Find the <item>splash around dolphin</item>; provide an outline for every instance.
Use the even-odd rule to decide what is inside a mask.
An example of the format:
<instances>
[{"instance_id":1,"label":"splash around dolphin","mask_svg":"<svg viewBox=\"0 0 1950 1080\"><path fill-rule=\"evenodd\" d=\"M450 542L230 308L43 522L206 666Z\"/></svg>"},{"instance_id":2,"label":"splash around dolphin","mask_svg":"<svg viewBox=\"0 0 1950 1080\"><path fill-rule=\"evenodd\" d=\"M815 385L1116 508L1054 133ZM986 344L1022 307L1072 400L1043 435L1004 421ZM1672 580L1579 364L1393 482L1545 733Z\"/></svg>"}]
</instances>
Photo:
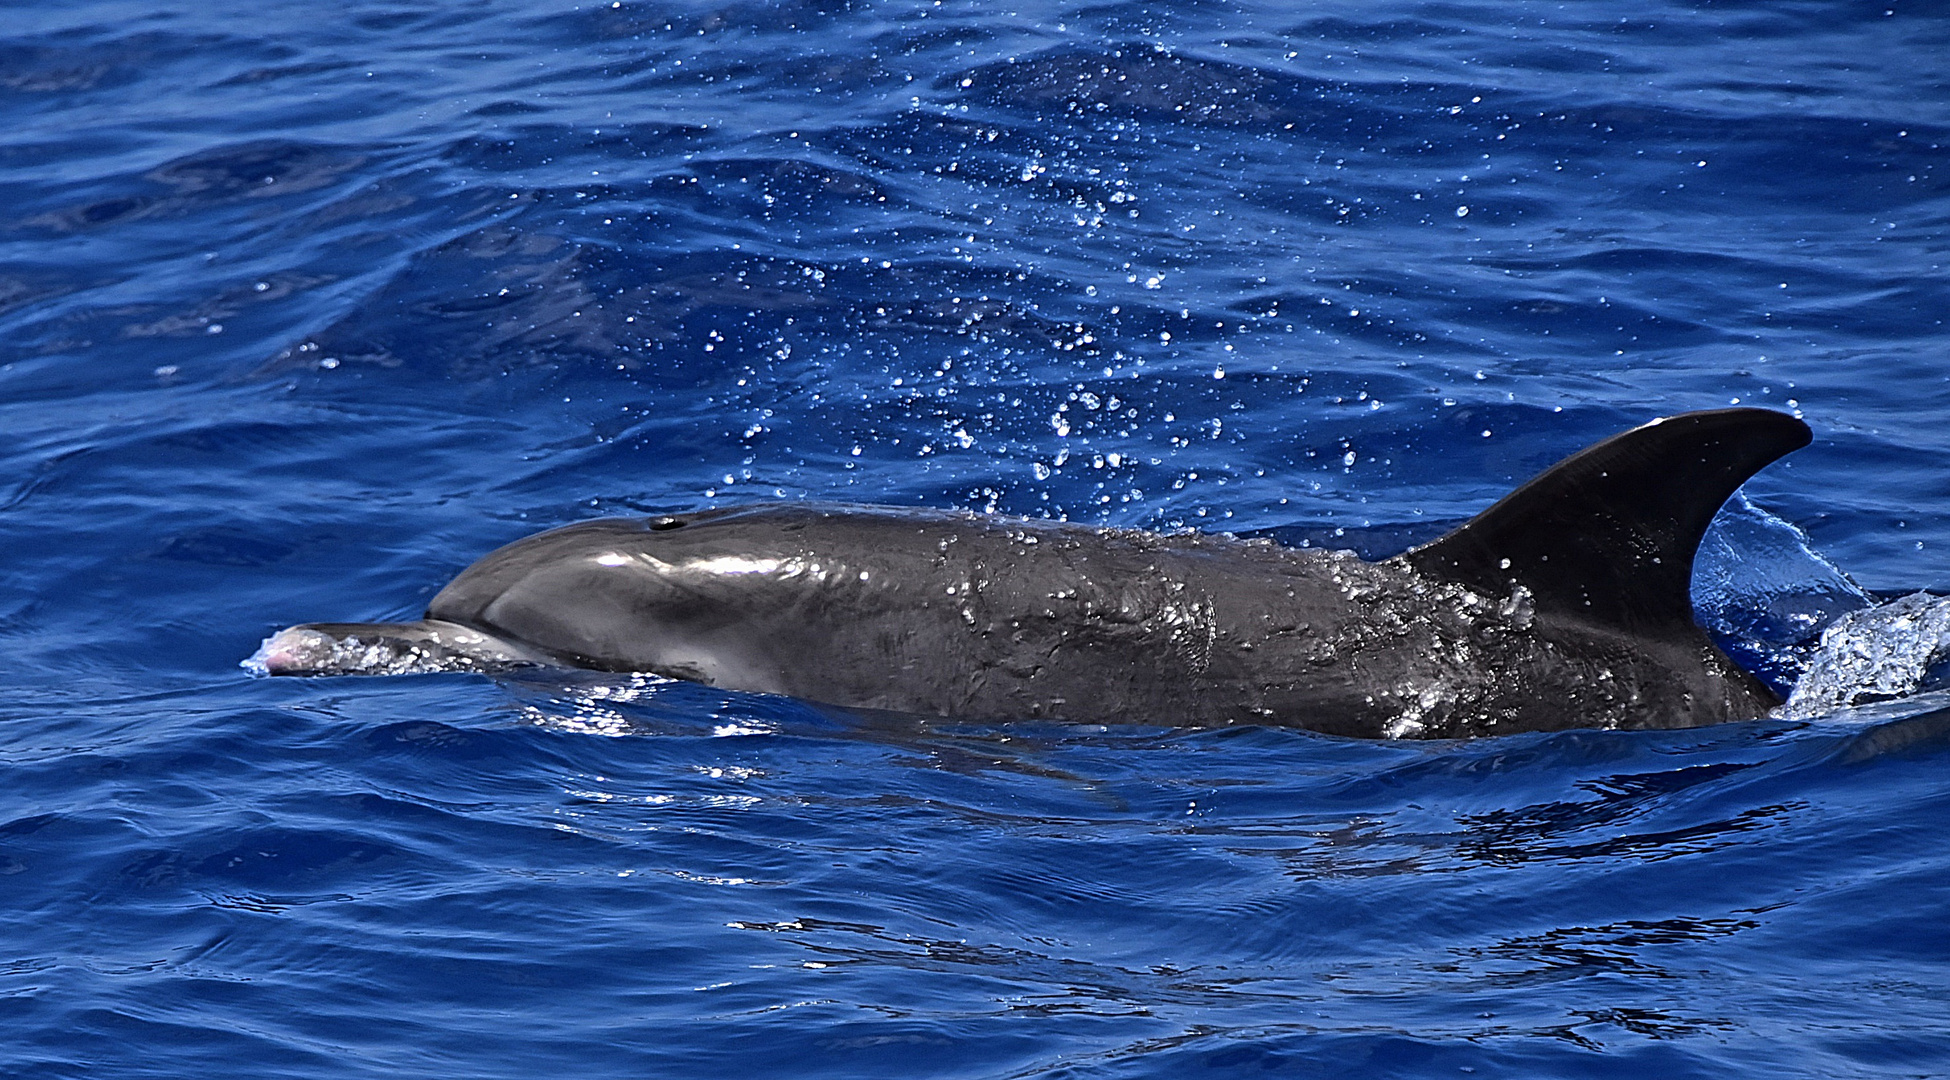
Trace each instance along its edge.
<instances>
[{"instance_id":1,"label":"splash around dolphin","mask_svg":"<svg viewBox=\"0 0 1950 1080\"><path fill-rule=\"evenodd\" d=\"M1780 703L1775 694L1725 656L1694 621L1689 589L1695 551L1716 510L1754 472L1812 439L1801 420L1769 410L1739 408L1675 415L1615 436L1564 459L1444 537L1378 563L1339 553L1193 532L1166 534L946 511L783 502L646 518L589 520L519 540L485 555L437 594L418 623L305 624L274 634L247 664L272 675L395 674L543 665L651 673L732 690L786 695L832 706L987 721L1034 718L1192 726L1272 724L1347 736L1452 738L1577 727L1670 728L1758 718Z\"/></svg>"}]
</instances>

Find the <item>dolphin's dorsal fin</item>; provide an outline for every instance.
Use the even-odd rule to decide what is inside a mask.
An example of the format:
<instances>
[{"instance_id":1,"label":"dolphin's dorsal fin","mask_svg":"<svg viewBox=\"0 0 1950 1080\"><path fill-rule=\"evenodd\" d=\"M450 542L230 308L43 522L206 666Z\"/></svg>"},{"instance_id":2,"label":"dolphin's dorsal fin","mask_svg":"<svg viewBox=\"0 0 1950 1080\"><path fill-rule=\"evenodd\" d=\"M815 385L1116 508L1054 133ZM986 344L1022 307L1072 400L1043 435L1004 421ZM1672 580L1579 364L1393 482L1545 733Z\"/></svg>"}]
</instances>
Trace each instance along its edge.
<instances>
[{"instance_id":1,"label":"dolphin's dorsal fin","mask_svg":"<svg viewBox=\"0 0 1950 1080\"><path fill-rule=\"evenodd\" d=\"M1399 556L1419 571L1494 595L1506 595L1519 583L1531 593L1537 609L1641 634L1694 627L1689 584L1697 546L1716 511L1744 481L1769 463L1811 442L1810 428L1796 417L1764 409L1733 408L1689 413L1655 421L1606 440L1562 460L1446 536Z\"/></svg>"}]
</instances>

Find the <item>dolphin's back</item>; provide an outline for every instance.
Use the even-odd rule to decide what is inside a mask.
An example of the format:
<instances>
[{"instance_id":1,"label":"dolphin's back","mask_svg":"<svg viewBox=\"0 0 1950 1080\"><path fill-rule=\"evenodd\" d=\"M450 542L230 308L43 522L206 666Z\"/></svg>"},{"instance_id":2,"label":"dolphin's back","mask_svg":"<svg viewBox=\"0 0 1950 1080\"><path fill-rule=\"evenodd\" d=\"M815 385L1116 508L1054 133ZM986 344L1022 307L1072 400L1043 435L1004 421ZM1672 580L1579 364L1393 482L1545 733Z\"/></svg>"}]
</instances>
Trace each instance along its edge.
<instances>
[{"instance_id":1,"label":"dolphin's back","mask_svg":"<svg viewBox=\"0 0 1950 1080\"><path fill-rule=\"evenodd\" d=\"M747 507L644 521L592 521L517 542L483 558L434 598L427 615L541 646L570 664L612 670L646 670L737 689L778 693L846 706L991 719L1033 717L1207 724L1269 716L1259 683L1321 685L1331 666L1330 644L1352 614L1337 578L1375 577L1375 567L1344 553L1308 552L1194 533L1173 536L925 510L789 504ZM1254 679L1279 660L1306 669Z\"/></svg>"}]
</instances>

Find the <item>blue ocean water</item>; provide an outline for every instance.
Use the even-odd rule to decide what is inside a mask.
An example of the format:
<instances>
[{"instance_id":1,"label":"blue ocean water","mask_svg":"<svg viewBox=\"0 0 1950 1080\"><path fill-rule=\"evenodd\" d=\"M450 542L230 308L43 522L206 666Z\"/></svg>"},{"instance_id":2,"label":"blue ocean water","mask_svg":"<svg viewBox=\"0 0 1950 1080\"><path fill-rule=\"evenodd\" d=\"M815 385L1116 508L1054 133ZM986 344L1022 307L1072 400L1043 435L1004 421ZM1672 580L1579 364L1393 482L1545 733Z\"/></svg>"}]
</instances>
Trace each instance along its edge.
<instances>
[{"instance_id":1,"label":"blue ocean water","mask_svg":"<svg viewBox=\"0 0 1950 1080\"><path fill-rule=\"evenodd\" d=\"M251 3L0 4L0 913L0 1073L10 1076L953 1076L1917 1076L1950 1074L1950 703L1930 695L1821 718L1666 732L1579 731L1454 743L1363 743L1293 731L903 723L640 678L580 675L266 681L237 667L267 632L300 620L411 618L450 575L498 543L584 517L800 498L957 507L1145 527L1195 526L1392 550L1468 516L1562 454L1657 415L1739 401L1800 412L1817 442L1761 475L1705 556L1703 612L1735 638L1817 564L1760 548L1782 520L1873 593L1950 588L1950 333L1950 15L1927 3L1409 0L968 5L945 0ZM1791 680L1794 653L1748 657Z\"/></svg>"}]
</instances>

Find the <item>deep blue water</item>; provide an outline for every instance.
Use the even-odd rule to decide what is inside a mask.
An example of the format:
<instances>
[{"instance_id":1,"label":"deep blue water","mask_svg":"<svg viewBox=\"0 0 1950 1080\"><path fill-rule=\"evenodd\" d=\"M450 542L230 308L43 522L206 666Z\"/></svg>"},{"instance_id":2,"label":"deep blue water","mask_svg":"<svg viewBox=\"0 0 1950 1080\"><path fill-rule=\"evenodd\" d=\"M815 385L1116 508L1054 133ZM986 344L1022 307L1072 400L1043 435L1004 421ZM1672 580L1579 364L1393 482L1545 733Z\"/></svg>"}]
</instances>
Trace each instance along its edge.
<instances>
[{"instance_id":1,"label":"deep blue water","mask_svg":"<svg viewBox=\"0 0 1950 1080\"><path fill-rule=\"evenodd\" d=\"M1659 733L1578 732L1437 744L1361 743L1293 731L894 723L627 676L255 680L237 665L269 631L300 620L405 618L476 555L533 530L592 516L785 497L963 507L1147 527L1199 526L1396 548L1470 514L1558 456L1657 415L1738 401L1800 411L1818 440L1745 489L1870 591L1949 587L1950 14L1914 0L1734 2L903 3L79 2L0 5L0 980L0 1074L25 1077L762 1076L1917 1076L1950 1074L1950 710L1929 696L1832 717ZM1764 611L1769 580L1736 539L1708 554L1733 622Z\"/></svg>"}]
</instances>

